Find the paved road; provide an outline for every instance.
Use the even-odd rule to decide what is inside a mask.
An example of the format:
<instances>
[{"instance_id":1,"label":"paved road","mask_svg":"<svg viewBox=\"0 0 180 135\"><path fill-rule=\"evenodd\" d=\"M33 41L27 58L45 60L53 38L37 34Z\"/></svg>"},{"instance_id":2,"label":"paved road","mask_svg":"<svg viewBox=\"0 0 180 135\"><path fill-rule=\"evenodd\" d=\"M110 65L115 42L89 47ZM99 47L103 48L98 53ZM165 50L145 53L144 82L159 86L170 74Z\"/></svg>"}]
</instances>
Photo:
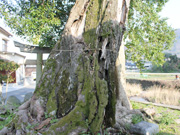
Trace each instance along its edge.
<instances>
[{"instance_id":1,"label":"paved road","mask_svg":"<svg viewBox=\"0 0 180 135\"><path fill-rule=\"evenodd\" d=\"M21 102L23 102L25 95L26 94L30 92L34 92L35 88L33 87L26 86L28 87L24 87L17 90L11 91L7 93L7 99L10 95L11 97L12 95L17 97ZM6 93L3 93L3 97L5 97Z\"/></svg>"}]
</instances>

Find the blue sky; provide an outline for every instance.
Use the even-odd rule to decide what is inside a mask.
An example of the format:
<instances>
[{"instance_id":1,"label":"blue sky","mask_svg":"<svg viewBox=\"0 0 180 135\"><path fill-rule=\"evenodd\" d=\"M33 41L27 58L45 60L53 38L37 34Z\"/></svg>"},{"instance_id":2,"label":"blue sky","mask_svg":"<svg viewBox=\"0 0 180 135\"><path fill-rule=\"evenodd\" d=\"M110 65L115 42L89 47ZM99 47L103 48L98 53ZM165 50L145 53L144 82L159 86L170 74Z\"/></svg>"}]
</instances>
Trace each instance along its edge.
<instances>
[{"instance_id":1,"label":"blue sky","mask_svg":"<svg viewBox=\"0 0 180 135\"><path fill-rule=\"evenodd\" d=\"M170 25L174 28L176 29L180 28L180 0L169 0L165 5L165 6L160 14L162 17L166 17L169 18L167 21L169 25Z\"/></svg>"}]
</instances>

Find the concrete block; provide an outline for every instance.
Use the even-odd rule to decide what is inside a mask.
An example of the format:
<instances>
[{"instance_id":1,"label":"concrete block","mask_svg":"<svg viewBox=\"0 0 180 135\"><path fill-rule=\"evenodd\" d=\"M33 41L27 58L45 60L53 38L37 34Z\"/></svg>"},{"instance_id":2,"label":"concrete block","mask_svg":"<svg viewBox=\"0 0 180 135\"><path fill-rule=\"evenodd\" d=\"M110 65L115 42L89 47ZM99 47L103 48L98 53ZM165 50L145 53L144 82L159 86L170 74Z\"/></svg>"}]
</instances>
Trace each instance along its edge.
<instances>
[{"instance_id":1,"label":"concrete block","mask_svg":"<svg viewBox=\"0 0 180 135\"><path fill-rule=\"evenodd\" d=\"M134 134L143 135L156 135L159 131L159 126L157 124L151 123L144 121L142 121L136 124L131 126L130 132Z\"/></svg>"}]
</instances>

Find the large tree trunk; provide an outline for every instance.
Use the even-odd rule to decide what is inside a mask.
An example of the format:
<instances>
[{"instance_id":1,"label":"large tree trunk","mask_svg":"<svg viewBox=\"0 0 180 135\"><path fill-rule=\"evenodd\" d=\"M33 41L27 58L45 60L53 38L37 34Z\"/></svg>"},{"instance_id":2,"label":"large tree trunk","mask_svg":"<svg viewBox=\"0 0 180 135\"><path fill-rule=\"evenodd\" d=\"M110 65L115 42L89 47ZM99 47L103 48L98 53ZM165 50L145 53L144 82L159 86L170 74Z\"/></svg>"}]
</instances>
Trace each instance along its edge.
<instances>
[{"instance_id":1,"label":"large tree trunk","mask_svg":"<svg viewBox=\"0 0 180 135\"><path fill-rule=\"evenodd\" d=\"M125 93L124 67L125 69L124 60L124 47L122 43L123 34L125 29L124 23L125 24L130 0L77 0L71 11L69 18L64 30L61 40L56 44L49 57L46 63L45 68L31 100L24 105L26 107L21 107L19 111L28 110L29 112L28 118L41 122L41 121L45 120L44 114L55 115L60 120L46 129L41 130L44 134L53 135L64 134L62 135L71 134L77 134L89 130L93 133L97 133L103 124L107 127L113 126L116 124L121 124L120 117L125 114L123 113L131 108ZM25 123L29 122L33 123L28 120L21 119L21 112L18 113L18 124L21 120ZM25 131L19 130L16 128L16 132L23 134ZM22 115L26 115L24 111ZM16 123L14 127L18 127Z\"/></svg>"}]
</instances>

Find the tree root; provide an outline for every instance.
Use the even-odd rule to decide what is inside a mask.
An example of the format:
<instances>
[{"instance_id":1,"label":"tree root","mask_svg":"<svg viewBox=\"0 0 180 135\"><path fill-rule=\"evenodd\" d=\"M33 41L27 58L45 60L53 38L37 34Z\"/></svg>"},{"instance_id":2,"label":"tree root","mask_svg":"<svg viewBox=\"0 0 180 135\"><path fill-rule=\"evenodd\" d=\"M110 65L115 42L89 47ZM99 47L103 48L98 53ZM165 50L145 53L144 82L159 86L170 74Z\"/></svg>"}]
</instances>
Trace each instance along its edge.
<instances>
[{"instance_id":1,"label":"tree root","mask_svg":"<svg viewBox=\"0 0 180 135\"><path fill-rule=\"evenodd\" d=\"M20 108L17 109L21 110L24 110L30 107L31 98L30 100L29 98L29 100L25 102L25 103L18 107Z\"/></svg>"},{"instance_id":2,"label":"tree root","mask_svg":"<svg viewBox=\"0 0 180 135\"><path fill-rule=\"evenodd\" d=\"M5 135L9 133L19 135L23 135L27 133L34 134L35 131L37 133L35 134L39 134L34 130L39 130L43 128L45 126L49 124L51 120L51 118L49 118L43 121L44 115L44 110L41 104L42 102L42 100L36 98L35 94L33 97L20 106L19 105L18 112L17 111L16 115L10 123L0 131L0 135ZM32 124L33 125L35 123L41 123L40 125L35 128L31 130L28 129L27 126ZM5 120L5 119L0 117L0 120Z\"/></svg>"},{"instance_id":3,"label":"tree root","mask_svg":"<svg viewBox=\"0 0 180 135\"><path fill-rule=\"evenodd\" d=\"M30 112L32 116L36 117L36 118L38 121L39 123L41 121L44 115L44 110L42 106L41 107L41 103L43 103L43 100L39 99L37 99L36 95L33 95L32 99L31 97L30 108Z\"/></svg>"},{"instance_id":4,"label":"tree root","mask_svg":"<svg viewBox=\"0 0 180 135\"><path fill-rule=\"evenodd\" d=\"M116 119L116 123L114 127L114 128L119 129L123 127L127 128L125 127L132 125L132 119L133 115L137 115L135 114L141 115L144 120L146 120L146 119L143 113L142 114L142 110L132 110L126 108L126 107L120 106L122 107L116 108L118 109L117 112L118 113Z\"/></svg>"},{"instance_id":5,"label":"tree root","mask_svg":"<svg viewBox=\"0 0 180 135\"><path fill-rule=\"evenodd\" d=\"M37 130L40 130L41 129L45 126L47 126L50 122L52 118L49 118L41 122L42 123L33 129Z\"/></svg>"}]
</instances>

